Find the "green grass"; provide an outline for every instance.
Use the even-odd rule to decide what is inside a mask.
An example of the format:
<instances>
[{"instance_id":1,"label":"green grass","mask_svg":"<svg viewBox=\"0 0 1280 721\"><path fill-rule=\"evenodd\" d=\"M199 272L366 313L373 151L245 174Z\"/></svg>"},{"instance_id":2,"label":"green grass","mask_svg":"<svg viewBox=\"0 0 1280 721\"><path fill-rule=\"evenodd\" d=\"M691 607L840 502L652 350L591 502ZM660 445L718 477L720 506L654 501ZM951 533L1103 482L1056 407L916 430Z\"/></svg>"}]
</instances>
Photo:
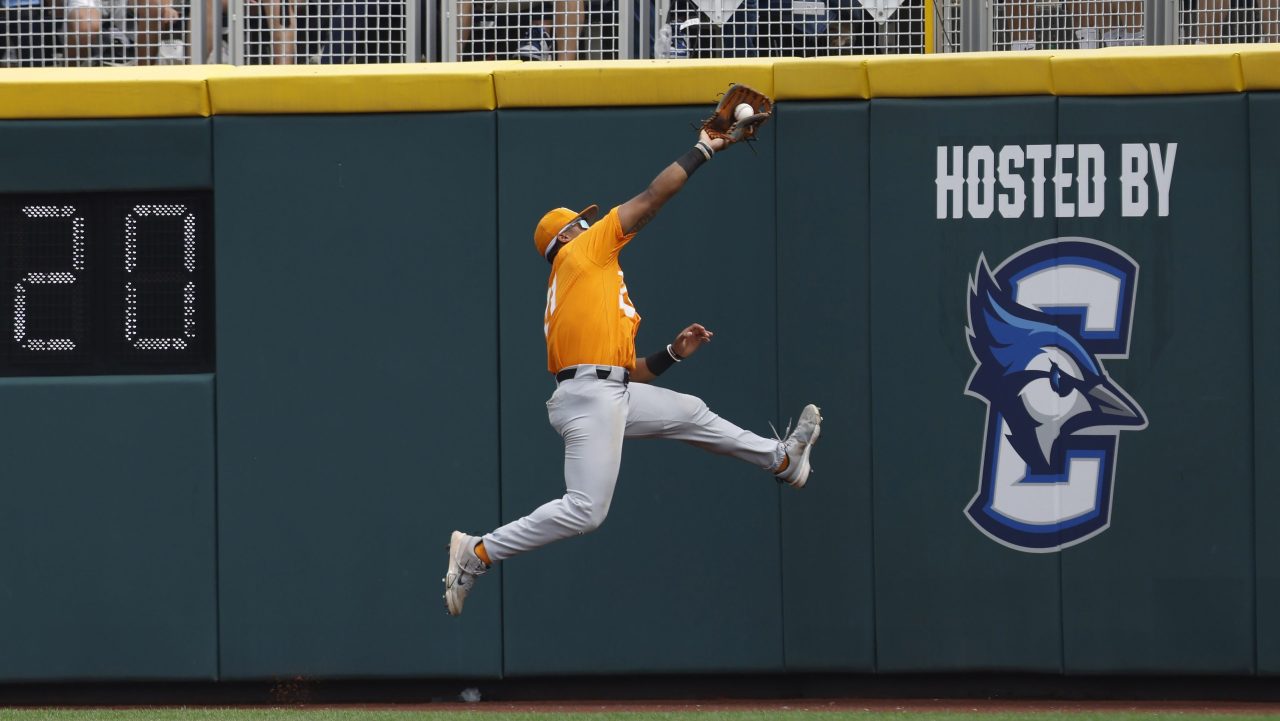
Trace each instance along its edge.
<instances>
[{"instance_id":1,"label":"green grass","mask_svg":"<svg viewBox=\"0 0 1280 721\"><path fill-rule=\"evenodd\" d=\"M1108 711L984 712L970 713L926 711L811 711L796 710L655 712L647 711L611 711L595 713L563 713L552 710L533 712L487 711L481 706L472 711L397 711L350 709L178 709L122 710L8 709L0 709L0 721L472 721L658 721L887 721L1026 721L1194 721L1255 721L1280 719L1280 715Z\"/></svg>"}]
</instances>

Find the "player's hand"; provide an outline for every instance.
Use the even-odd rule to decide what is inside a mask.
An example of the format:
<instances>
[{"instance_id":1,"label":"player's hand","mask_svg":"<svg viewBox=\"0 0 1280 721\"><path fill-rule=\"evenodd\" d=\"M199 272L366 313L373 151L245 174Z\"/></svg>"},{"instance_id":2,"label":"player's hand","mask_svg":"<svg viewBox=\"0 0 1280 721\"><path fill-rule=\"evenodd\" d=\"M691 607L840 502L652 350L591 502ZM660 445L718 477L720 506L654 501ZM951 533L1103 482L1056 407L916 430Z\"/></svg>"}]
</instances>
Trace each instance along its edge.
<instances>
[{"instance_id":1,"label":"player's hand","mask_svg":"<svg viewBox=\"0 0 1280 721\"><path fill-rule=\"evenodd\" d=\"M699 140L711 147L713 151L718 152L727 146L728 142L723 138L718 138L712 139L705 130L700 130L699 136Z\"/></svg>"},{"instance_id":2,"label":"player's hand","mask_svg":"<svg viewBox=\"0 0 1280 721\"><path fill-rule=\"evenodd\" d=\"M698 323L694 323L680 332L672 344L673 350L683 358L688 358L704 344L710 342L714 334Z\"/></svg>"}]
</instances>

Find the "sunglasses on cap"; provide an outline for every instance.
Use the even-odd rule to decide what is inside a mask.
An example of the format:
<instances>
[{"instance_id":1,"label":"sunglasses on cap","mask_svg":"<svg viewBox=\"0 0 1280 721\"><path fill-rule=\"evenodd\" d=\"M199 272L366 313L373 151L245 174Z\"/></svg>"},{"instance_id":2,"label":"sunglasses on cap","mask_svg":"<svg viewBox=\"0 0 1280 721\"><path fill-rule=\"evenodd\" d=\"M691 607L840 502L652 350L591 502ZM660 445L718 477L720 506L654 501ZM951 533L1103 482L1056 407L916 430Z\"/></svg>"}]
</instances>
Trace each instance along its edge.
<instances>
[{"instance_id":1,"label":"sunglasses on cap","mask_svg":"<svg viewBox=\"0 0 1280 721\"><path fill-rule=\"evenodd\" d=\"M586 230L590 227L588 222L584 218L579 218L571 222L559 230L556 235L558 236L577 224L582 230Z\"/></svg>"}]
</instances>

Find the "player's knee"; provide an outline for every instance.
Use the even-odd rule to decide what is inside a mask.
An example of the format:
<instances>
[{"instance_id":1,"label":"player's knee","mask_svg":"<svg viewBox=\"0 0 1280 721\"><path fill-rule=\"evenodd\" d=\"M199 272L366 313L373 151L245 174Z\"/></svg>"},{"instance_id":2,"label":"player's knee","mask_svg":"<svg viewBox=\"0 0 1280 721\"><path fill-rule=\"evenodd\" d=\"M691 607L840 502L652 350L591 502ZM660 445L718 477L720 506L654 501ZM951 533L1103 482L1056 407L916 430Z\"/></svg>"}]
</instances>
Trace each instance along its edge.
<instances>
[{"instance_id":1,"label":"player's knee","mask_svg":"<svg viewBox=\"0 0 1280 721\"><path fill-rule=\"evenodd\" d=\"M684 394L678 395L679 410L680 408L679 417L689 423L698 424L705 420L708 415L711 415L711 411L703 400L695 396Z\"/></svg>"},{"instance_id":2,"label":"player's knee","mask_svg":"<svg viewBox=\"0 0 1280 721\"><path fill-rule=\"evenodd\" d=\"M570 522L574 531L579 534L585 534L597 530L603 523L608 514L608 504L595 502L585 496L575 495L569 497Z\"/></svg>"},{"instance_id":3,"label":"player's knee","mask_svg":"<svg viewBox=\"0 0 1280 721\"><path fill-rule=\"evenodd\" d=\"M608 506L605 504L592 504L583 509L583 513L580 519L580 527L578 532L582 534L590 533L598 529L604 522L608 514Z\"/></svg>"},{"instance_id":4,"label":"player's knee","mask_svg":"<svg viewBox=\"0 0 1280 721\"><path fill-rule=\"evenodd\" d=\"M584 520L580 533L590 533L598 529L604 522L607 515L607 510L603 509L593 508L591 512Z\"/></svg>"}]
</instances>

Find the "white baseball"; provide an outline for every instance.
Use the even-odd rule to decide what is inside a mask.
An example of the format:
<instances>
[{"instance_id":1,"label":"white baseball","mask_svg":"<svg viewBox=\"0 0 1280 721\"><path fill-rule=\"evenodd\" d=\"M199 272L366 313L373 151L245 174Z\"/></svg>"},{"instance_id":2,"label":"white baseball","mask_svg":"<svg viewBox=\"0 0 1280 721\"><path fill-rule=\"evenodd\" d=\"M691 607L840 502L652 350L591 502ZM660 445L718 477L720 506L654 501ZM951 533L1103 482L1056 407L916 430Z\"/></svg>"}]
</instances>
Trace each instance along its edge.
<instances>
[{"instance_id":1,"label":"white baseball","mask_svg":"<svg viewBox=\"0 0 1280 721\"><path fill-rule=\"evenodd\" d=\"M742 103L737 105L734 112L735 119L740 121L755 114L754 108L750 104Z\"/></svg>"}]
</instances>

